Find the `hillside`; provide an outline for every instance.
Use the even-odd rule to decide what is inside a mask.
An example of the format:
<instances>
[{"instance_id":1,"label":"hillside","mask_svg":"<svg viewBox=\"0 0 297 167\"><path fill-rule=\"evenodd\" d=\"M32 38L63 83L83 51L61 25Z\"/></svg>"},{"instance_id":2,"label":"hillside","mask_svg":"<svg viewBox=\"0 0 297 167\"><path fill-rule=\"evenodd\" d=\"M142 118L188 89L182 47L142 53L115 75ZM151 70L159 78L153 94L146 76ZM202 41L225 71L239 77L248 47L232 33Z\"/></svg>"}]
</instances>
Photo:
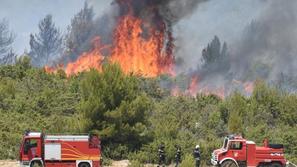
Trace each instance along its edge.
<instances>
[{"instance_id":1,"label":"hillside","mask_svg":"<svg viewBox=\"0 0 297 167\"><path fill-rule=\"evenodd\" d=\"M199 94L195 97L191 96L172 96L165 90L159 87L156 79L147 79L130 75L126 75L121 72L120 68L114 65L106 65L101 73L94 70L67 78L62 70L56 74L48 74L42 69L31 67L27 59L23 57L14 66L0 66L0 137L0 159L17 159L19 145L23 132L28 129L53 133L96 133L101 136L104 159L128 159L145 163L156 163L157 148L161 142L165 142L168 162L173 161L175 150L175 145L181 146L185 158L191 156L192 149L198 142L201 146L203 160L208 160L213 149L220 146L225 135L234 133L242 134L247 138L255 141L261 145L263 138L269 138L272 143L284 143L287 158L296 163L297 151L297 95L283 92L258 81L251 96L247 97L236 92L222 99L214 95L205 95Z\"/></svg>"}]
</instances>

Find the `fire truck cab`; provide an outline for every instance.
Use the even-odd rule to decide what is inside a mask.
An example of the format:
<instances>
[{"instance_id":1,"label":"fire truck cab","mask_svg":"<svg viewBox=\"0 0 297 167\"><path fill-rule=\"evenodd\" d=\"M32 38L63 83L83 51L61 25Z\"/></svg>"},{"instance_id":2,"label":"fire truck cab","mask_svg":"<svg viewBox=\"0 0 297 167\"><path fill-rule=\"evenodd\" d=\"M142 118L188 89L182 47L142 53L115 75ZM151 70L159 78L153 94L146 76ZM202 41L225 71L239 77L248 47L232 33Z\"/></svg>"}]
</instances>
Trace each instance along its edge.
<instances>
[{"instance_id":1,"label":"fire truck cab","mask_svg":"<svg viewBox=\"0 0 297 167\"><path fill-rule=\"evenodd\" d=\"M100 167L101 150L99 138L95 135L44 135L43 133L35 132L26 132L23 137L19 152L20 166L23 167L37 167L35 166L44 167Z\"/></svg>"},{"instance_id":2,"label":"fire truck cab","mask_svg":"<svg viewBox=\"0 0 297 167\"><path fill-rule=\"evenodd\" d=\"M264 140L264 146L256 146L255 142L246 140L240 136L232 135L228 135L230 136L225 137L224 142L222 148L213 151L211 161L212 165L216 166L227 167L256 167L282 167L286 166L287 161L284 157L283 145L279 144L268 144L268 140Z\"/></svg>"}]
</instances>

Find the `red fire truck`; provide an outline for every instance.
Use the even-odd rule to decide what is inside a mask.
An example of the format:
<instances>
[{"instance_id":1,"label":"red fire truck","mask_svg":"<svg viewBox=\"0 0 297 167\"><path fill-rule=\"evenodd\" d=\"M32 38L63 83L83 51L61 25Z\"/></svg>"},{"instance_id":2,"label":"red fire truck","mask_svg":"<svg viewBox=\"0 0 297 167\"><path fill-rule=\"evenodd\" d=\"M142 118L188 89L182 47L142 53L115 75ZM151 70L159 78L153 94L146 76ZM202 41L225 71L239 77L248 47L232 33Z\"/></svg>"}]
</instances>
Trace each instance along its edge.
<instances>
[{"instance_id":1,"label":"red fire truck","mask_svg":"<svg viewBox=\"0 0 297 167\"><path fill-rule=\"evenodd\" d=\"M223 147L214 151L212 154L211 163L216 166L227 167L256 167L282 167L286 166L287 162L284 156L283 144L268 144L268 140L264 140L264 146L256 146L255 142L246 140L240 136L230 135L224 139Z\"/></svg>"},{"instance_id":2,"label":"red fire truck","mask_svg":"<svg viewBox=\"0 0 297 167\"><path fill-rule=\"evenodd\" d=\"M95 135L84 135L86 136L78 135L44 135L43 133L35 132L26 132L23 138L20 149L19 153L20 157L20 163L21 167L31 167L35 166L44 167L100 167L101 150L99 138Z\"/></svg>"}]
</instances>

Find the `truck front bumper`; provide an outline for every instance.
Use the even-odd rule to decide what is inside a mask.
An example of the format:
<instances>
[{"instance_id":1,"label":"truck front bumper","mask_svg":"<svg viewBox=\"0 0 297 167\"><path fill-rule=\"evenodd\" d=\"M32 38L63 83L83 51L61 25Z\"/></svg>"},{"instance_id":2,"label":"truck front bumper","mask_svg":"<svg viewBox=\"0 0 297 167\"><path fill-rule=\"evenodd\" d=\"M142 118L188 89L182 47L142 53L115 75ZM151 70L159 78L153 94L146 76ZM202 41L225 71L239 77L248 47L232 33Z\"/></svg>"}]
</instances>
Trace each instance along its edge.
<instances>
[{"instance_id":1,"label":"truck front bumper","mask_svg":"<svg viewBox=\"0 0 297 167\"><path fill-rule=\"evenodd\" d=\"M30 164L29 166L30 162L28 161L19 161L20 167L30 167Z\"/></svg>"},{"instance_id":2,"label":"truck front bumper","mask_svg":"<svg viewBox=\"0 0 297 167\"><path fill-rule=\"evenodd\" d=\"M212 159L211 158L211 163L213 166L217 166L218 164L218 162L216 160Z\"/></svg>"}]
</instances>

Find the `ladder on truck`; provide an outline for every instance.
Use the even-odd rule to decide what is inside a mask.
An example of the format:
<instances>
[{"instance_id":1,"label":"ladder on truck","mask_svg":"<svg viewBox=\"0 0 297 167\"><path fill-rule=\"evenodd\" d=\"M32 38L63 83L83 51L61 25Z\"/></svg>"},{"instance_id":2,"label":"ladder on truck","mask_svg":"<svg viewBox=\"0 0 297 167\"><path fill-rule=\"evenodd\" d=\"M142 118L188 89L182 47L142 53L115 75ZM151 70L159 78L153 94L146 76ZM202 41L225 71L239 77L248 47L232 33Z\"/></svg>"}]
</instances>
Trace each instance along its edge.
<instances>
[{"instance_id":1,"label":"ladder on truck","mask_svg":"<svg viewBox=\"0 0 297 167\"><path fill-rule=\"evenodd\" d=\"M293 164L292 162L288 162L286 166L287 167L297 167L297 165Z\"/></svg>"}]
</instances>

